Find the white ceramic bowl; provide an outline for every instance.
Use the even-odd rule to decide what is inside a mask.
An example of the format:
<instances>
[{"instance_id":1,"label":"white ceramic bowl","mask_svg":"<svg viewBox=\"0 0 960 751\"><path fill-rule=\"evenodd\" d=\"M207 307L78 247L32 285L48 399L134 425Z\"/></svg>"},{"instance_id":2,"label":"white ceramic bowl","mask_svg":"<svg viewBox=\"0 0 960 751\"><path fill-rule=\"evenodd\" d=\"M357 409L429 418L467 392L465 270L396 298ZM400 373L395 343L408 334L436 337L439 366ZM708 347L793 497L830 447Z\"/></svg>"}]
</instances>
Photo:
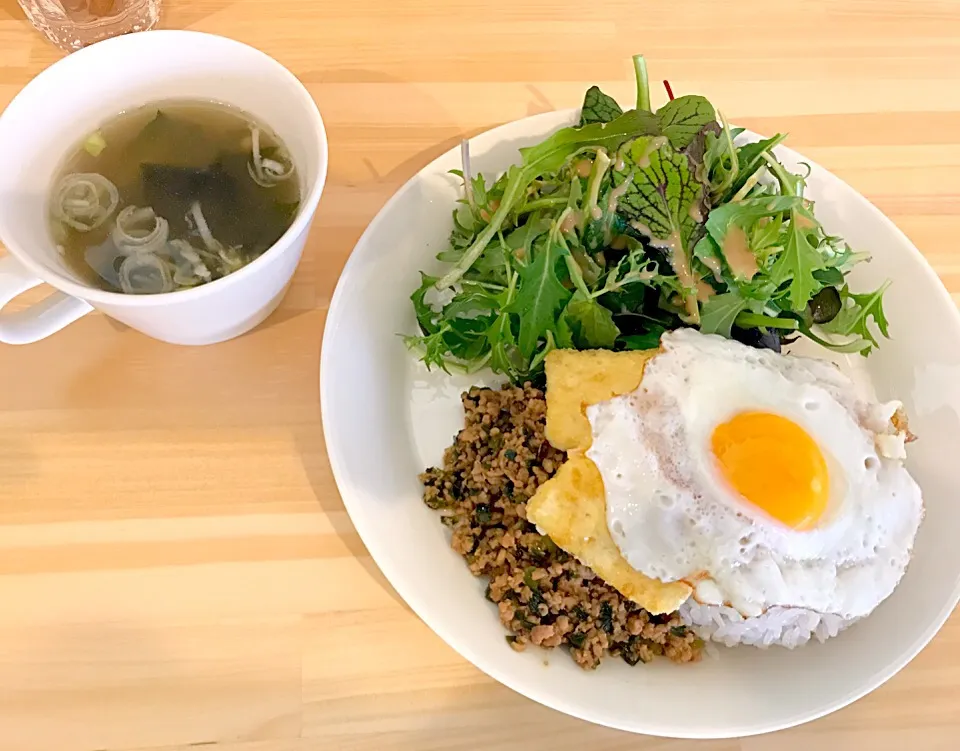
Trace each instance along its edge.
<instances>
[{"instance_id":1,"label":"white ceramic bowl","mask_svg":"<svg viewBox=\"0 0 960 751\"><path fill-rule=\"evenodd\" d=\"M175 344L204 345L234 338L258 325L279 305L300 259L325 182L328 158L323 120L310 94L291 72L261 51L237 41L201 32L165 30L135 33L102 41L59 60L32 80L0 114L0 141L6 148L0 175L0 237L10 253L0 260L0 308L26 290L45 282L57 291L27 309L0 314L0 342L24 344L49 336L94 308L149 336ZM172 99L213 101L237 108L269 126L287 146L300 175L301 199L296 218L280 239L263 254L232 274L196 288L155 295L120 294L93 287L65 264L53 238L48 218L48 196L69 147L123 111Z\"/></svg>"},{"instance_id":2,"label":"white ceramic bowl","mask_svg":"<svg viewBox=\"0 0 960 751\"><path fill-rule=\"evenodd\" d=\"M459 183L446 172L461 165L456 149L437 159L408 182L384 208L360 240L341 277L329 314L323 343L321 393L324 428L332 469L349 513L369 551L397 591L439 636L483 671L522 694L565 713L615 728L654 735L696 738L745 736L797 725L839 709L882 684L912 659L941 627L960 597L960 503L956 497L960 482L960 317L948 294L916 248L886 217L845 183L814 164L808 189L824 226L875 257L854 272L855 286L871 289L887 277L895 280L885 299L893 338L865 361L880 398L902 399L919 440L911 445L909 468L923 488L927 509L910 568L895 593L868 618L830 641L796 650L720 649L720 657L692 666L677 666L665 660L634 667L612 658L594 672L583 672L564 654L533 649L518 654L507 646L494 606L483 597L485 583L470 574L462 558L450 549L447 531L422 503L418 472L437 462L462 423L459 391L483 379L427 374L407 351L397 333L416 330L409 296L446 242ZM471 141L472 165L485 173L499 173L518 159L517 147L533 144L574 119L570 111L539 115L492 130ZM786 148L777 154L792 169L801 158Z\"/></svg>"}]
</instances>

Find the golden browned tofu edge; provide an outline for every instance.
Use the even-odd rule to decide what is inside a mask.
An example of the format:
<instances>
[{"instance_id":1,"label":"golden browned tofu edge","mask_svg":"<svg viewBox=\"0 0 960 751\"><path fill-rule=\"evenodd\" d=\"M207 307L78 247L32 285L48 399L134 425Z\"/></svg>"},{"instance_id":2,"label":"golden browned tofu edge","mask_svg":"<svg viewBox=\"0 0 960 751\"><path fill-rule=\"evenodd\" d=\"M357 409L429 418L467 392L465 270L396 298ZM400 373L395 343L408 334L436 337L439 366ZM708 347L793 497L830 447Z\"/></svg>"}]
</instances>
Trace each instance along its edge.
<instances>
[{"instance_id":1,"label":"golden browned tofu edge","mask_svg":"<svg viewBox=\"0 0 960 751\"><path fill-rule=\"evenodd\" d=\"M658 350L615 352L604 350L554 350L548 354L545 361L547 414L546 421L546 437L554 447L567 451L578 450L585 451L591 446L592 434L585 412L587 406L633 391L640 385L645 364Z\"/></svg>"},{"instance_id":2,"label":"golden browned tofu edge","mask_svg":"<svg viewBox=\"0 0 960 751\"><path fill-rule=\"evenodd\" d=\"M604 487L600 471L589 458L578 452L572 452L554 477L540 486L527 505L527 518L562 549L566 551L629 599L654 614L674 612L690 596L691 588L683 582L664 583L646 576L633 569L621 555L607 528Z\"/></svg>"}]
</instances>

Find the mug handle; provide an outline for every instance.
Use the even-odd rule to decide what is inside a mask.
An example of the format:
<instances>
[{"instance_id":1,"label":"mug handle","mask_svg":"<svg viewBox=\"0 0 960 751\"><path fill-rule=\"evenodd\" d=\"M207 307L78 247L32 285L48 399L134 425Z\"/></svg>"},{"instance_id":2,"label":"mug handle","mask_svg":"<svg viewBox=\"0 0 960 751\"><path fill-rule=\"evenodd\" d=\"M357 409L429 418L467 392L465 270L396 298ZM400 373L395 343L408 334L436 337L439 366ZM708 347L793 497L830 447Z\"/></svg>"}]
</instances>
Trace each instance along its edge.
<instances>
[{"instance_id":1,"label":"mug handle","mask_svg":"<svg viewBox=\"0 0 960 751\"><path fill-rule=\"evenodd\" d=\"M21 311L5 314L0 310L0 342L11 344L27 344L43 339L60 330L92 310L92 306L85 301L57 291L35 304ZM0 259L0 309L20 294L43 283L41 279L34 276L15 258L10 254Z\"/></svg>"}]
</instances>

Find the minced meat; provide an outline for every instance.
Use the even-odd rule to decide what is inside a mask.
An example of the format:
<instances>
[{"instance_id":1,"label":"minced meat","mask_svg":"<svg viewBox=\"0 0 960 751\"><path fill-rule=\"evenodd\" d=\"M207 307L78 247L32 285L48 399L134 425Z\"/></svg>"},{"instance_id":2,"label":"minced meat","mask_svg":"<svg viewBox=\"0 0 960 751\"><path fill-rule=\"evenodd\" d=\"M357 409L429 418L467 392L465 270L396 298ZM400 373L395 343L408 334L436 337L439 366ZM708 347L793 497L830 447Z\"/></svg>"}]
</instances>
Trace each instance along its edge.
<instances>
[{"instance_id":1,"label":"minced meat","mask_svg":"<svg viewBox=\"0 0 960 751\"><path fill-rule=\"evenodd\" d=\"M663 655L677 662L698 661L703 643L683 625L676 614L652 615L622 595L558 547L526 520L525 505L540 484L552 476L565 460L565 453L553 448L544 437L546 404L543 392L528 385L522 388L509 386L496 390L475 387L462 396L466 424L445 454L443 468L431 468L422 475L425 505L440 512L442 522L452 530L452 547L465 558L472 573L488 579L487 596L497 606L500 619L509 631L507 641L520 652L530 643L545 648L564 646L580 667L594 669L607 654L619 656L632 665Z\"/></svg>"}]
</instances>

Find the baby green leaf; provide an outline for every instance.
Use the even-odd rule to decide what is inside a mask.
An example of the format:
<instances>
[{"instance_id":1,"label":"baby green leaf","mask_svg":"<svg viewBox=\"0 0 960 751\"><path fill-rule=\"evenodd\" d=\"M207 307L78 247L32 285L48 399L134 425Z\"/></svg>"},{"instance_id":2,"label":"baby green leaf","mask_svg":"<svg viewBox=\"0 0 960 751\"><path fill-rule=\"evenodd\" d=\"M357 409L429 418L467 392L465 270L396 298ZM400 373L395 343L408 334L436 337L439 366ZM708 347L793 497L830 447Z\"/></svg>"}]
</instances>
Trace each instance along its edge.
<instances>
[{"instance_id":1,"label":"baby green leaf","mask_svg":"<svg viewBox=\"0 0 960 751\"><path fill-rule=\"evenodd\" d=\"M657 111L657 118L661 133L667 137L674 149L681 150L687 147L694 139L705 125L716 120L716 113L711 103L704 97L697 95L685 95L669 101Z\"/></svg>"},{"instance_id":2,"label":"baby green leaf","mask_svg":"<svg viewBox=\"0 0 960 751\"><path fill-rule=\"evenodd\" d=\"M715 138L721 131L719 124L714 120L702 127L688 144L682 150L695 167L698 177L704 179L707 173L705 162L708 143L708 138Z\"/></svg>"},{"instance_id":3,"label":"baby green leaf","mask_svg":"<svg viewBox=\"0 0 960 751\"><path fill-rule=\"evenodd\" d=\"M852 294L846 286L840 291L843 308L831 322L821 325L822 330L845 337L852 336L864 341L866 345L861 351L866 355L874 347L879 345L868 324L871 318L882 336L889 338L888 323L883 310L882 302L883 294L891 283L887 281L873 292L862 294Z\"/></svg>"},{"instance_id":4,"label":"baby green leaf","mask_svg":"<svg viewBox=\"0 0 960 751\"><path fill-rule=\"evenodd\" d=\"M605 123L610 122L624 113L616 100L602 92L597 86L592 86L587 90L582 107L580 123L581 126L593 123Z\"/></svg>"},{"instance_id":5,"label":"baby green leaf","mask_svg":"<svg viewBox=\"0 0 960 751\"><path fill-rule=\"evenodd\" d=\"M696 244L693 249L693 256L703 261L705 265L712 269L720 269L723 259L720 248L709 234L704 234Z\"/></svg>"},{"instance_id":6,"label":"baby green leaf","mask_svg":"<svg viewBox=\"0 0 960 751\"><path fill-rule=\"evenodd\" d=\"M650 238L653 245L669 249L670 262L684 288L691 288L693 284L690 253L690 242L699 223L691 210L702 198L702 186L692 174L687 156L676 151L667 143L651 151L650 146L651 138L641 137L634 141L624 161L624 171L614 171L614 181L623 194L618 203L618 211L628 219L633 228Z\"/></svg>"},{"instance_id":7,"label":"baby green leaf","mask_svg":"<svg viewBox=\"0 0 960 751\"><path fill-rule=\"evenodd\" d=\"M711 210L706 222L706 230L715 243L721 248L725 237L731 225L736 225L747 231L762 218L771 216L791 210L800 206L803 199L795 196L766 196L723 204Z\"/></svg>"},{"instance_id":8,"label":"baby green leaf","mask_svg":"<svg viewBox=\"0 0 960 751\"><path fill-rule=\"evenodd\" d=\"M747 303L736 292L728 292L710 297L702 306L701 313L700 330L706 334L717 334L729 338L731 333L731 329L739 313L745 309Z\"/></svg>"},{"instance_id":9,"label":"baby green leaf","mask_svg":"<svg viewBox=\"0 0 960 751\"><path fill-rule=\"evenodd\" d=\"M738 175L727 192L727 197L734 196L745 186L747 182L765 163L764 154L770 154L774 148L786 138L786 134L778 134L770 138L746 144L738 148L737 153L739 168Z\"/></svg>"},{"instance_id":10,"label":"baby green leaf","mask_svg":"<svg viewBox=\"0 0 960 751\"><path fill-rule=\"evenodd\" d=\"M486 336L491 348L490 366L495 372L504 373L511 373L514 367L514 359L512 355L516 350L516 342L511 327L511 315L502 309L493 324L488 330Z\"/></svg>"},{"instance_id":11,"label":"baby green leaf","mask_svg":"<svg viewBox=\"0 0 960 751\"><path fill-rule=\"evenodd\" d=\"M807 302L821 287L813 273L826 265L822 256L810 242L807 233L798 221L799 209L794 209L791 214L791 221L786 230L786 242L783 250L776 259L770 271L771 280L778 286L790 279L789 293L788 295L790 307L794 312L800 313L805 309Z\"/></svg>"},{"instance_id":12,"label":"baby green leaf","mask_svg":"<svg viewBox=\"0 0 960 751\"><path fill-rule=\"evenodd\" d=\"M482 174L478 174L471 180L471 187L474 205L478 207L485 207L489 199L487 193L486 183Z\"/></svg>"},{"instance_id":13,"label":"baby green leaf","mask_svg":"<svg viewBox=\"0 0 960 751\"><path fill-rule=\"evenodd\" d=\"M569 326L571 332L573 344L579 349L604 348L612 348L620 332L613 320L611 311L598 303L593 299L584 299L576 295L567 306L562 318Z\"/></svg>"},{"instance_id":14,"label":"baby green leaf","mask_svg":"<svg viewBox=\"0 0 960 751\"><path fill-rule=\"evenodd\" d=\"M793 195L802 196L805 185L805 177L792 173L786 170L780 162L770 153L764 152L760 155L780 185L780 192L784 195Z\"/></svg>"},{"instance_id":15,"label":"baby green leaf","mask_svg":"<svg viewBox=\"0 0 960 751\"><path fill-rule=\"evenodd\" d=\"M522 149L523 167L511 166L506 173L500 205L488 223L462 255L453 268L437 282L438 289L446 289L458 282L471 267L500 229L520 198L524 196L530 183L540 175L560 169L568 157L584 146L604 147L611 153L623 143L636 135L655 133L659 127L654 113L633 110L625 113L610 123L595 123L578 128L571 127L560 130L536 146Z\"/></svg>"},{"instance_id":16,"label":"baby green leaf","mask_svg":"<svg viewBox=\"0 0 960 751\"><path fill-rule=\"evenodd\" d=\"M574 349L573 333L565 316L561 315L557 321L555 336L555 343L557 348L562 349Z\"/></svg>"},{"instance_id":17,"label":"baby green leaf","mask_svg":"<svg viewBox=\"0 0 960 751\"><path fill-rule=\"evenodd\" d=\"M533 355L539 338L547 331L555 327L558 314L572 294L562 285L558 277L556 266L561 253L558 247L552 243L548 242L537 250L531 263L520 267L519 271L520 283L514 300L508 311L519 316L520 323L518 343L521 354L528 359Z\"/></svg>"},{"instance_id":18,"label":"baby green leaf","mask_svg":"<svg viewBox=\"0 0 960 751\"><path fill-rule=\"evenodd\" d=\"M446 327L426 336L407 336L403 338L407 347L416 352L428 370L437 367L445 372L449 372L447 361L449 350L448 346L444 339Z\"/></svg>"},{"instance_id":19,"label":"baby green leaf","mask_svg":"<svg viewBox=\"0 0 960 751\"><path fill-rule=\"evenodd\" d=\"M421 284L411 296L418 324L423 334L428 335L436 333L439 327L437 322L440 316L430 305L425 302L426 293L436 284L436 279L421 272Z\"/></svg>"},{"instance_id":20,"label":"baby green leaf","mask_svg":"<svg viewBox=\"0 0 960 751\"><path fill-rule=\"evenodd\" d=\"M532 245L537 238L549 231L552 225L550 219L531 216L526 223L509 233L505 238L507 248L515 257L524 262L531 254Z\"/></svg>"},{"instance_id":21,"label":"baby green leaf","mask_svg":"<svg viewBox=\"0 0 960 751\"><path fill-rule=\"evenodd\" d=\"M512 326L512 316L508 310L515 296L517 272L509 271L507 288L497 296L499 307L499 313L485 335L490 346L490 367L496 372L512 375L515 371L515 367L520 359Z\"/></svg>"},{"instance_id":22,"label":"baby green leaf","mask_svg":"<svg viewBox=\"0 0 960 751\"><path fill-rule=\"evenodd\" d=\"M845 280L843 274L838 268L830 267L814 272L815 277L823 286L841 286Z\"/></svg>"},{"instance_id":23,"label":"baby green leaf","mask_svg":"<svg viewBox=\"0 0 960 751\"><path fill-rule=\"evenodd\" d=\"M466 318L464 317L447 319L444 328L443 340L451 357L463 363L469 363L482 357L488 346L486 333L495 320L495 316L490 315Z\"/></svg>"},{"instance_id":24,"label":"baby green leaf","mask_svg":"<svg viewBox=\"0 0 960 751\"><path fill-rule=\"evenodd\" d=\"M570 155L585 146L604 147L611 154L623 143L631 138L642 135L652 135L658 133L659 125L656 116L649 112L630 110L609 123L594 123L579 127L563 128L536 146L520 149L523 158L524 170L530 172L530 180L544 173L558 170Z\"/></svg>"},{"instance_id":25,"label":"baby green leaf","mask_svg":"<svg viewBox=\"0 0 960 751\"><path fill-rule=\"evenodd\" d=\"M763 269L765 254L761 252L778 240L780 235L780 224L776 217L784 212L800 206L802 199L792 196L765 196L721 205L711 210L706 222L707 233L694 247L693 254L712 269L716 269L727 261L723 253L724 242L730 229L735 226L743 229L749 241L749 248L758 258L758 265ZM759 225L761 218L766 220L764 226Z\"/></svg>"},{"instance_id":26,"label":"baby green leaf","mask_svg":"<svg viewBox=\"0 0 960 751\"><path fill-rule=\"evenodd\" d=\"M621 336L618 341L623 345L625 350L645 350L658 348L661 336L666 330L664 327L656 324L651 324L650 330L640 334L634 334Z\"/></svg>"},{"instance_id":27,"label":"baby green leaf","mask_svg":"<svg viewBox=\"0 0 960 751\"><path fill-rule=\"evenodd\" d=\"M773 215L764 223L756 223L751 231L747 230L750 237L750 247L753 252L762 258L761 267L765 266L766 258L779 248L780 239L783 226L783 215Z\"/></svg>"},{"instance_id":28,"label":"baby green leaf","mask_svg":"<svg viewBox=\"0 0 960 751\"><path fill-rule=\"evenodd\" d=\"M519 197L523 194L533 177L527 177L524 170L514 165L509 168L506 174L507 180L501 203L489 222L463 253L452 269L439 279L436 286L441 290L451 287L462 278L463 274L470 269L492 239L497 233Z\"/></svg>"},{"instance_id":29,"label":"baby green leaf","mask_svg":"<svg viewBox=\"0 0 960 751\"><path fill-rule=\"evenodd\" d=\"M618 203L619 212L634 223L634 227L654 240L667 241L675 234L689 237L697 223L690 214L691 207L700 199L702 188L690 171L687 158L665 143L650 152L649 147L652 138L641 137L635 140L628 153L623 171L614 171L614 182L624 191Z\"/></svg>"},{"instance_id":30,"label":"baby green leaf","mask_svg":"<svg viewBox=\"0 0 960 751\"><path fill-rule=\"evenodd\" d=\"M498 308L497 296L477 284L465 283L461 292L454 297L442 310L443 317L449 320L462 317L471 318L483 313L487 313Z\"/></svg>"}]
</instances>

